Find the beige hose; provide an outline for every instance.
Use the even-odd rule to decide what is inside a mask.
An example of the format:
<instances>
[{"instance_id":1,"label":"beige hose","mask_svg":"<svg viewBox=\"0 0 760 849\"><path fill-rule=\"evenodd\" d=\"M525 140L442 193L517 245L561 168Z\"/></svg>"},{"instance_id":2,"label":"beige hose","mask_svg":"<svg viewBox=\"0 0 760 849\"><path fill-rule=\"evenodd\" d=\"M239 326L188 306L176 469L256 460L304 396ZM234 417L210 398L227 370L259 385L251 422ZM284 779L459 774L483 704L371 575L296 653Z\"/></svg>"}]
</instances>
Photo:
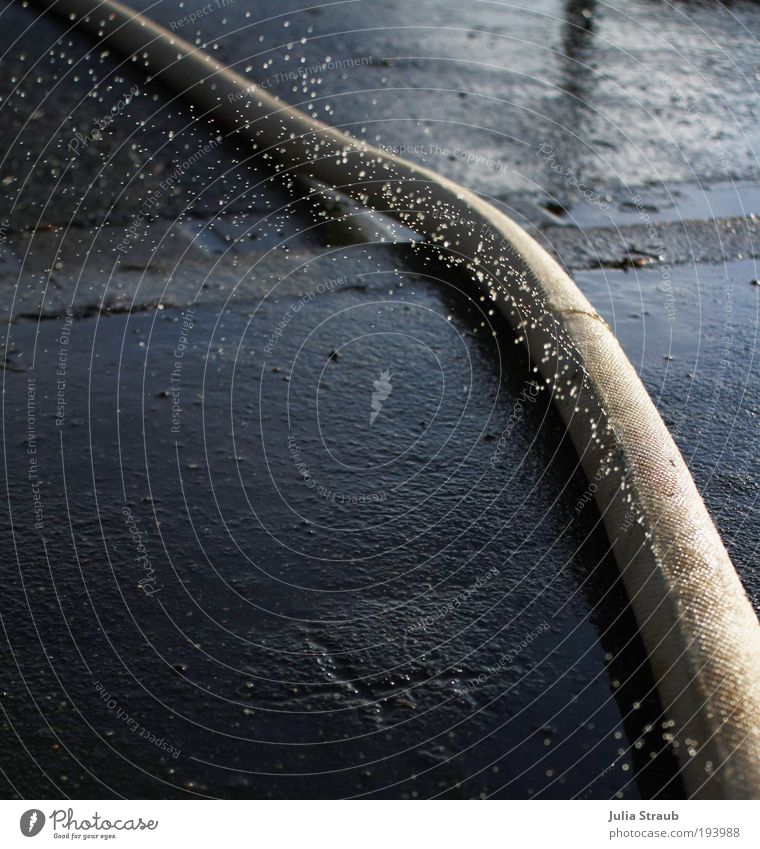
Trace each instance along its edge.
<instances>
[{"instance_id":1,"label":"beige hose","mask_svg":"<svg viewBox=\"0 0 760 849\"><path fill-rule=\"evenodd\" d=\"M554 396L589 479L598 485L595 494L647 651L674 742L688 796L706 798L759 798L760 790L760 626L722 542L677 447L637 375L610 329L557 263L513 221L468 190L437 174L356 140L313 119L272 96L196 48L126 6L107 0L43 0L43 5L74 19L124 53L147 57L150 75L268 154L270 163L328 183L368 207L383 211L440 245L444 260L467 265L512 324Z\"/></svg>"}]
</instances>

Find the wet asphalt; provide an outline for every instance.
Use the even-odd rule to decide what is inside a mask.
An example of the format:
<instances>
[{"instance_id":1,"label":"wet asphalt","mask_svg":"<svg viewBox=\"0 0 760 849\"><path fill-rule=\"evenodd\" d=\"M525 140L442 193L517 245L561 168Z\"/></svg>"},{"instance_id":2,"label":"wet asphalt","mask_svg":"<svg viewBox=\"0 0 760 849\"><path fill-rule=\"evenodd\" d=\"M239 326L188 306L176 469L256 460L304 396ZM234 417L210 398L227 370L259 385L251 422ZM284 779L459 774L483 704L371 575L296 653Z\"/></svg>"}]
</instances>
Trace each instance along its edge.
<instances>
[{"instance_id":1,"label":"wet asphalt","mask_svg":"<svg viewBox=\"0 0 760 849\"><path fill-rule=\"evenodd\" d=\"M558 418L513 336L472 288L423 251L381 242L375 225L360 217L335 224L341 201L300 200L304 187L271 175L265 164L171 96L142 69L19 3L4 6L0 279L4 342L4 470L8 508L3 524L2 793L11 797L272 797L633 798L682 794L646 659L593 503L577 510L587 486ZM756 110L760 11L755 4L567 4L340 3L304 11L243 0L179 27L193 4L135 4L279 95L329 122L426 163L489 197L528 227L566 266L615 331L663 414L692 470L756 608L760 608L757 550L758 323ZM167 192L160 186L178 166L211 145ZM99 118L114 108L118 116L104 132L88 137Z\"/></svg>"}]
</instances>

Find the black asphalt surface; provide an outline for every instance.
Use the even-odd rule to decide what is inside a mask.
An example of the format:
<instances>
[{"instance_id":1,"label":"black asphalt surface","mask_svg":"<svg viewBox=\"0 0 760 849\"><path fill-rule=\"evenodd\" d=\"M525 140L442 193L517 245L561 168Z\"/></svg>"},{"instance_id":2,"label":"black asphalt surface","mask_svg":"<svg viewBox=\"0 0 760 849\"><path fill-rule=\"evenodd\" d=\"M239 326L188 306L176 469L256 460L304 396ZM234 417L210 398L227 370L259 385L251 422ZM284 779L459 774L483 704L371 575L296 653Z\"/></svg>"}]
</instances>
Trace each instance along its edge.
<instances>
[{"instance_id":1,"label":"black asphalt surface","mask_svg":"<svg viewBox=\"0 0 760 849\"><path fill-rule=\"evenodd\" d=\"M646 659L593 502L577 510L588 488L559 419L509 329L493 315L470 280L456 277L425 251L381 241L382 225L360 216L336 223L342 200L301 200L306 187L271 175L265 162L146 78L147 71L21 2L3 6L0 197L5 511L0 672L0 786L5 797L309 797L596 798L683 795ZM495 200L556 254L617 333L680 445L753 602L760 609L757 447L760 401L757 360L759 172L756 159L759 7L751 3L558 3L342 2L295 12L296 4L237 1L182 25L193 3L133 4L275 93L328 121L435 168Z\"/></svg>"}]
</instances>

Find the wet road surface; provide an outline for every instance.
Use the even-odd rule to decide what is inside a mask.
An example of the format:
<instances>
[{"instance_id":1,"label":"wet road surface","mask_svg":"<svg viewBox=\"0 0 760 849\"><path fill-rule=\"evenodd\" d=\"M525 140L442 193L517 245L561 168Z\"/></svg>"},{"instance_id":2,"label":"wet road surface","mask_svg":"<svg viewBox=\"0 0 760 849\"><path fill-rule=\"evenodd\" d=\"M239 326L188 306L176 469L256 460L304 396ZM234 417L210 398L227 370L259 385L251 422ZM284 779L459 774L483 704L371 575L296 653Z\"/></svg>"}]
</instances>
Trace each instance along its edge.
<instances>
[{"instance_id":1,"label":"wet road surface","mask_svg":"<svg viewBox=\"0 0 760 849\"><path fill-rule=\"evenodd\" d=\"M9 510L2 525L4 576L2 673L3 791L5 796L542 797L677 796L682 793L645 658L594 504L575 509L588 488L563 430L523 353L471 285L405 245L380 244L374 223L329 221L336 203L296 201L304 187L283 181L144 76L143 71L50 19L33 23L37 11L14 3L4 8L3 190L4 452ZM680 6L572 4L514 7L343 3L291 15L286 4L233 4L181 31L287 100L462 181L501 203L558 255L622 341L683 451L756 607L760 605L756 542L758 400L756 226L758 171L749 139L757 132L757 6ZM188 4L141 5L168 27L192 10ZM119 115L105 132L75 145L114 106ZM359 61L335 71L317 66L346 58ZM161 185L194 156L169 190ZM141 93L117 108L135 84Z\"/></svg>"}]
</instances>

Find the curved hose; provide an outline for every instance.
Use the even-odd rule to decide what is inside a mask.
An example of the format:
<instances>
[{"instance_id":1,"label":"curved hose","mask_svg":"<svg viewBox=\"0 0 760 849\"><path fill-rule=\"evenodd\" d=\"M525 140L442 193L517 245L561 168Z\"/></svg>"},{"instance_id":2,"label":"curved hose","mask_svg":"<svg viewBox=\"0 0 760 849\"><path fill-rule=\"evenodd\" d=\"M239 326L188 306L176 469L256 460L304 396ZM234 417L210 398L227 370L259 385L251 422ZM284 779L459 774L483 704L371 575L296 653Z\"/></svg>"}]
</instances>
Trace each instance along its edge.
<instances>
[{"instance_id":1,"label":"curved hose","mask_svg":"<svg viewBox=\"0 0 760 849\"><path fill-rule=\"evenodd\" d=\"M689 797L711 798L757 798L760 793L760 625L681 454L638 377L610 329L559 265L512 220L470 191L436 173L357 140L294 109L137 12L113 0L42 0L42 5L77 22L124 53L145 57L153 77L249 141L278 166L319 180L415 229L440 248L442 259L467 266L510 321L551 390L590 480L598 480L596 498L651 664Z\"/></svg>"}]
</instances>

